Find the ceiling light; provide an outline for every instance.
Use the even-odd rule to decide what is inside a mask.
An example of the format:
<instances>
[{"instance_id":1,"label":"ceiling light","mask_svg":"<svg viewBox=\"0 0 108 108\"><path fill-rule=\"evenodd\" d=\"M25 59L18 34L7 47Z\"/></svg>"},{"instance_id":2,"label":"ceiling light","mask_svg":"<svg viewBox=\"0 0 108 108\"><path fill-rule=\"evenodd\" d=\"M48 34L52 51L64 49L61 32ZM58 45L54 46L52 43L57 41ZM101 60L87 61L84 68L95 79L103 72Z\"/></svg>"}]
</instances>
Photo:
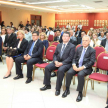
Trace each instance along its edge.
<instances>
[{"instance_id":1,"label":"ceiling light","mask_svg":"<svg viewBox=\"0 0 108 108\"><path fill-rule=\"evenodd\" d=\"M26 2L26 4L43 4L52 3L65 2L69 2L69 0L59 0L55 1L51 1L39 2Z\"/></svg>"},{"instance_id":2,"label":"ceiling light","mask_svg":"<svg viewBox=\"0 0 108 108\"><path fill-rule=\"evenodd\" d=\"M59 11L57 10L51 9L40 7L39 7L28 5L15 3L12 2L0 1L1 4L11 5L16 6L24 7L34 9L38 9L50 11ZM59 12L61 12L60 10Z\"/></svg>"}]
</instances>

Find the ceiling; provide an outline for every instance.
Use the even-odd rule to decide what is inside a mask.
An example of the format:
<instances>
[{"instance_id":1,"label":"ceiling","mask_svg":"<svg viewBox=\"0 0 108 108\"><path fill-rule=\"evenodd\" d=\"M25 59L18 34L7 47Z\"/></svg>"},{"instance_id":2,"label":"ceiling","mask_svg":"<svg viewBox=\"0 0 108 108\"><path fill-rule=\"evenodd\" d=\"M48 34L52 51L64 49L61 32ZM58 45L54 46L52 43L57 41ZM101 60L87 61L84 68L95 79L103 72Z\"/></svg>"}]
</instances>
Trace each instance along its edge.
<instances>
[{"instance_id":1,"label":"ceiling","mask_svg":"<svg viewBox=\"0 0 108 108\"><path fill-rule=\"evenodd\" d=\"M108 0L0 0L0 2L1 6L14 8L19 9L24 9L37 11L58 13L86 13L101 12L108 12Z\"/></svg>"}]
</instances>

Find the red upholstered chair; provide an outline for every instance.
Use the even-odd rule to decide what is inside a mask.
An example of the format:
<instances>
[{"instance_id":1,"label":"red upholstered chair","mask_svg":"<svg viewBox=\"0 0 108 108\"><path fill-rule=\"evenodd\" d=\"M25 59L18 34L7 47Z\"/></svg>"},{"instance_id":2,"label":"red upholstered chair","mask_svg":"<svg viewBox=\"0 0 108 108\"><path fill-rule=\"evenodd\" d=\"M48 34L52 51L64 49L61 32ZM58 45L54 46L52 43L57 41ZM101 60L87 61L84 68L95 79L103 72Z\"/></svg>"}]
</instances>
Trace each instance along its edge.
<instances>
[{"instance_id":1,"label":"red upholstered chair","mask_svg":"<svg viewBox=\"0 0 108 108\"><path fill-rule=\"evenodd\" d=\"M97 46L93 48L96 50L96 60L97 62L97 58L100 53L105 52L105 48L101 46ZM96 61L92 67L95 67L95 72L96 70Z\"/></svg>"},{"instance_id":2,"label":"red upholstered chair","mask_svg":"<svg viewBox=\"0 0 108 108\"><path fill-rule=\"evenodd\" d=\"M94 89L94 81L107 83L108 81L108 75L103 74L99 73L95 73L97 72L93 73L90 75L89 74L89 79L88 77L85 91L85 97L86 95L88 83L88 82L90 79L92 83L91 84L93 91ZM104 52L102 52L102 53L98 55L97 60L96 67L102 70L103 70L107 71L108 69L108 53Z\"/></svg>"},{"instance_id":3,"label":"red upholstered chair","mask_svg":"<svg viewBox=\"0 0 108 108\"><path fill-rule=\"evenodd\" d=\"M82 46L83 45L79 44L76 46L76 51L77 49L77 48Z\"/></svg>"},{"instance_id":4,"label":"red upholstered chair","mask_svg":"<svg viewBox=\"0 0 108 108\"><path fill-rule=\"evenodd\" d=\"M53 35L49 35L48 37L48 41L51 42L53 42L54 38L54 36Z\"/></svg>"},{"instance_id":5,"label":"red upholstered chair","mask_svg":"<svg viewBox=\"0 0 108 108\"><path fill-rule=\"evenodd\" d=\"M43 58L44 60L45 50L45 45L43 48ZM27 64L26 62L22 64L22 69L23 71L23 66Z\"/></svg>"},{"instance_id":6,"label":"red upholstered chair","mask_svg":"<svg viewBox=\"0 0 108 108\"><path fill-rule=\"evenodd\" d=\"M54 46L50 46L47 48L46 55L46 59L50 60L48 61L53 61L53 56L55 52L56 48L56 46L52 45ZM38 63L34 65L33 72L33 81L34 79L35 69L38 68L42 69L44 73L45 71L45 67L50 63L44 63L40 64Z\"/></svg>"},{"instance_id":7,"label":"red upholstered chair","mask_svg":"<svg viewBox=\"0 0 108 108\"><path fill-rule=\"evenodd\" d=\"M60 43L58 41L54 41L54 43L53 41L51 45L55 45L56 46Z\"/></svg>"}]
</instances>

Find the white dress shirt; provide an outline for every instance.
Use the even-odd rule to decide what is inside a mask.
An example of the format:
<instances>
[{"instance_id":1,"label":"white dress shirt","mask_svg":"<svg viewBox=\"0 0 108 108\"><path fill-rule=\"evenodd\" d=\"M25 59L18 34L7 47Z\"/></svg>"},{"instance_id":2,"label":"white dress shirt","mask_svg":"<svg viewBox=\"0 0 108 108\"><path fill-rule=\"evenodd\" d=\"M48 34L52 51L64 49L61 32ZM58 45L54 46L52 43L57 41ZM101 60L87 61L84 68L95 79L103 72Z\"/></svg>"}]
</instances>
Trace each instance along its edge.
<instances>
[{"instance_id":1,"label":"white dress shirt","mask_svg":"<svg viewBox=\"0 0 108 108\"><path fill-rule=\"evenodd\" d=\"M80 31L82 29L82 25L78 25L77 29L78 28L80 28Z\"/></svg>"},{"instance_id":2,"label":"white dress shirt","mask_svg":"<svg viewBox=\"0 0 108 108\"><path fill-rule=\"evenodd\" d=\"M54 37L54 32L52 31L48 31L47 34L47 38L49 35L53 35Z\"/></svg>"}]
</instances>

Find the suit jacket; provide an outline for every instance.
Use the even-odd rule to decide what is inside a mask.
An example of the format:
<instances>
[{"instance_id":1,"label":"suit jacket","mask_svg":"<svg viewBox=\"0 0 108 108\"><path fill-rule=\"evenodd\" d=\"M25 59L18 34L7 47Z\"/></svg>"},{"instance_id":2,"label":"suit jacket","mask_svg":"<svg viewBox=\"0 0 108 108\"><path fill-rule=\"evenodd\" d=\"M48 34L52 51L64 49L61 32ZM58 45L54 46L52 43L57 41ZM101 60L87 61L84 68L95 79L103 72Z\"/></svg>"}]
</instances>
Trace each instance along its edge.
<instances>
[{"instance_id":1,"label":"suit jacket","mask_svg":"<svg viewBox=\"0 0 108 108\"><path fill-rule=\"evenodd\" d=\"M41 63L43 60L43 42L42 41L38 39L34 46L32 53L32 56L30 57L35 58L39 58L41 60L39 62ZM29 41L28 45L24 53L24 55L28 54L33 42L33 40Z\"/></svg>"},{"instance_id":2,"label":"suit jacket","mask_svg":"<svg viewBox=\"0 0 108 108\"><path fill-rule=\"evenodd\" d=\"M63 53L62 57L60 57L61 50L62 46L63 43L58 44L55 52L53 56L53 62L58 61L63 63L63 65L67 65L68 68L71 66L72 60L74 56L75 50L75 46L69 42L68 43Z\"/></svg>"},{"instance_id":3,"label":"suit jacket","mask_svg":"<svg viewBox=\"0 0 108 108\"><path fill-rule=\"evenodd\" d=\"M78 37L81 37L81 31L79 31L79 33ZM78 31L76 31L75 36L78 34Z\"/></svg>"},{"instance_id":4,"label":"suit jacket","mask_svg":"<svg viewBox=\"0 0 108 108\"><path fill-rule=\"evenodd\" d=\"M19 43L20 39L17 39L16 43L13 48L15 48L16 47L18 51L19 54L23 54L28 44L28 41L25 39L23 39L21 43L20 48L17 48L17 47Z\"/></svg>"},{"instance_id":5,"label":"suit jacket","mask_svg":"<svg viewBox=\"0 0 108 108\"><path fill-rule=\"evenodd\" d=\"M74 44L76 46L77 45L77 41L75 41L72 39L70 39L70 43Z\"/></svg>"},{"instance_id":6,"label":"suit jacket","mask_svg":"<svg viewBox=\"0 0 108 108\"><path fill-rule=\"evenodd\" d=\"M48 40L43 40L43 43L46 49L47 49L49 45Z\"/></svg>"},{"instance_id":7,"label":"suit jacket","mask_svg":"<svg viewBox=\"0 0 108 108\"><path fill-rule=\"evenodd\" d=\"M0 57L2 54L2 39L0 35Z\"/></svg>"},{"instance_id":8,"label":"suit jacket","mask_svg":"<svg viewBox=\"0 0 108 108\"><path fill-rule=\"evenodd\" d=\"M12 33L9 37L9 39L7 34L5 37L4 46L7 47L13 47L15 45L17 38L15 33Z\"/></svg>"},{"instance_id":9,"label":"suit jacket","mask_svg":"<svg viewBox=\"0 0 108 108\"><path fill-rule=\"evenodd\" d=\"M101 41L101 45L105 48L106 44L106 40L108 39L105 39Z\"/></svg>"},{"instance_id":10,"label":"suit jacket","mask_svg":"<svg viewBox=\"0 0 108 108\"><path fill-rule=\"evenodd\" d=\"M91 48L93 47L88 46L86 53L85 53L82 65L84 65L86 67L83 71L87 74L91 74L92 72L92 66L94 65L95 61L95 49ZM81 56L83 48L83 46L79 47L78 47L76 51L75 55L73 59L73 63L71 64L76 64L77 68L79 65L79 60Z\"/></svg>"},{"instance_id":11,"label":"suit jacket","mask_svg":"<svg viewBox=\"0 0 108 108\"><path fill-rule=\"evenodd\" d=\"M83 37L77 37L77 45L80 44L81 44L82 38Z\"/></svg>"},{"instance_id":12,"label":"suit jacket","mask_svg":"<svg viewBox=\"0 0 108 108\"><path fill-rule=\"evenodd\" d=\"M59 42L62 43L63 41L62 40L62 36L60 36ZM57 35L54 39L54 41L59 41L57 39Z\"/></svg>"}]
</instances>

